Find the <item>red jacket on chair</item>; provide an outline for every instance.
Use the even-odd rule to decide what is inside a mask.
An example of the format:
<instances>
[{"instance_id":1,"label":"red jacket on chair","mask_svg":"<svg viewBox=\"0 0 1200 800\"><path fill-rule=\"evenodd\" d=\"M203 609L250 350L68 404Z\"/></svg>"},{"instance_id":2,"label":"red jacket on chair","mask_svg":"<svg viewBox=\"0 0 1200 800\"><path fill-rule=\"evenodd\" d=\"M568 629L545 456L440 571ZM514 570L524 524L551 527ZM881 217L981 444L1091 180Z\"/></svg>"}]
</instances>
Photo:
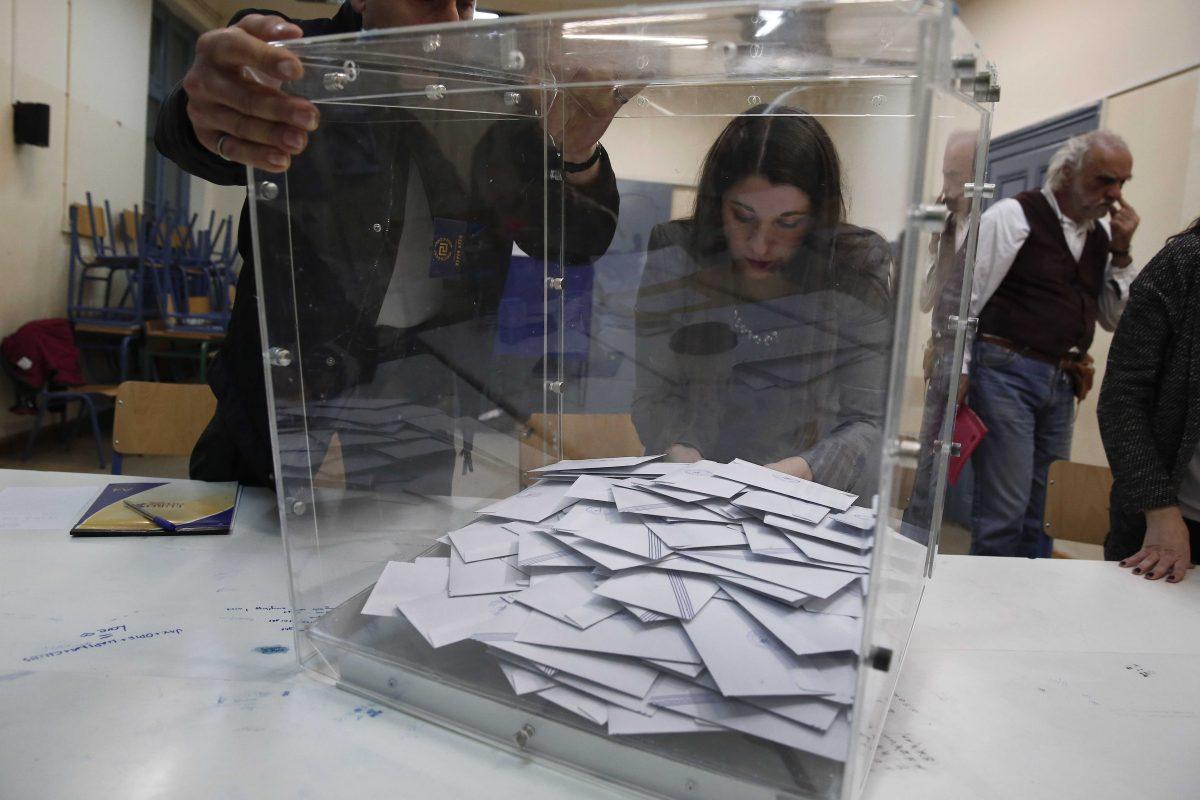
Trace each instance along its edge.
<instances>
[{"instance_id":1,"label":"red jacket on chair","mask_svg":"<svg viewBox=\"0 0 1200 800\"><path fill-rule=\"evenodd\" d=\"M73 332L67 319L43 319L24 324L17 331L0 342L0 353L13 367L15 374L34 389L41 389L47 381L56 386L76 386L86 383L80 367L80 352L74 341Z\"/></svg>"}]
</instances>

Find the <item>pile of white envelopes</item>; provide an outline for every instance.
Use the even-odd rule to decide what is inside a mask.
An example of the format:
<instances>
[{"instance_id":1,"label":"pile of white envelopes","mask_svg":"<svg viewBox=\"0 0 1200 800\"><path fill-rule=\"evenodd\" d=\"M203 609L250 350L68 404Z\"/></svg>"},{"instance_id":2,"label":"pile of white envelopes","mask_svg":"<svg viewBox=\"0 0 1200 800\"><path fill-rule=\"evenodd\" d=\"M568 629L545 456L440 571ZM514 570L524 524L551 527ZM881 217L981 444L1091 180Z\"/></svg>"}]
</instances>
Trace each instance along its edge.
<instances>
[{"instance_id":1,"label":"pile of white envelopes","mask_svg":"<svg viewBox=\"0 0 1200 800\"><path fill-rule=\"evenodd\" d=\"M533 694L606 728L611 735L738 731L836 760L845 760L849 745L848 712L854 696L868 570L876 513L855 504L856 496L746 462L675 464L644 457L562 461L535 471L542 480L518 494L480 509L481 519L448 535L449 557L389 563L362 612L404 618L436 649L468 639L485 644L517 695Z\"/></svg>"}]
</instances>

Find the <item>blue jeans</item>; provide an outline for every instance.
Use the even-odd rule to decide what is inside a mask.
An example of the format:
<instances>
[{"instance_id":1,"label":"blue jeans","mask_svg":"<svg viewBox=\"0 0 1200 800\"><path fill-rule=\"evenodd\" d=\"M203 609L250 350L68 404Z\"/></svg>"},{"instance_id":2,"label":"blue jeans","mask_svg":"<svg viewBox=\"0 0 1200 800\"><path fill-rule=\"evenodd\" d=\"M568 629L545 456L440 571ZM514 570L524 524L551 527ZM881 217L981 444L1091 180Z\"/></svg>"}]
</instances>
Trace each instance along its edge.
<instances>
[{"instance_id":1,"label":"blue jeans","mask_svg":"<svg viewBox=\"0 0 1200 800\"><path fill-rule=\"evenodd\" d=\"M973 508L971 554L976 555L1049 557L1052 540L1044 534L1043 524L1048 468L1053 460L1069 458L1074 416L1074 393L1071 377L1055 366L984 341L976 342L970 372L969 397L971 406L987 426L988 432L972 456L975 485Z\"/></svg>"}]
</instances>

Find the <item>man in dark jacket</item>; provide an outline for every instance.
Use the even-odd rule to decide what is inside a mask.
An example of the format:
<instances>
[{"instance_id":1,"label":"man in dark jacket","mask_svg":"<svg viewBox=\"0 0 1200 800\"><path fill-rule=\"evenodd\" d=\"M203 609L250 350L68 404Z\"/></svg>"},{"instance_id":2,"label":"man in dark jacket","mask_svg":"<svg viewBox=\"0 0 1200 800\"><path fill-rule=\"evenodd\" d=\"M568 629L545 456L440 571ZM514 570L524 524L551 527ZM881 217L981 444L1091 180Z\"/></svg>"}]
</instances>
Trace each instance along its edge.
<instances>
[{"instance_id":1,"label":"man in dark jacket","mask_svg":"<svg viewBox=\"0 0 1200 800\"><path fill-rule=\"evenodd\" d=\"M1172 238L1150 262L1132 286L1129 304L1113 339L1099 401L1098 416L1104 447L1114 475L1110 512L1111 528L1105 543L1105 557L1149 579L1167 578L1167 583L1181 581L1200 554L1200 223L1198 219L1188 230Z\"/></svg>"},{"instance_id":2,"label":"man in dark jacket","mask_svg":"<svg viewBox=\"0 0 1200 800\"><path fill-rule=\"evenodd\" d=\"M473 3L413 0L347 0L332 19L294 22L270 14L238 13L230 26L201 36L192 68L163 105L155 134L158 149L190 173L222 185L245 183L247 164L257 170L256 180L287 171L278 184L287 188L276 204L259 201L263 288L270 345L296 350L298 364L279 364L272 377L278 408L300 399L327 401L372 381L380 363L416 356L441 365L436 379L427 367L400 371L427 390L429 406L455 395L452 412L469 413L479 408L461 400L463 379L473 384L477 401L489 363L465 370L456 362L467 348L460 340L453 353L429 351L436 332L494 315L506 280L505 260L515 241L525 252L562 264L585 262L604 252L615 228L617 200L614 175L598 140L627 95L612 89L557 99L542 122L522 118L460 134L398 109L325 104L322 114L312 102L282 91L283 82L304 79L298 55L266 42L378 28L471 19ZM194 450L191 473L195 478L273 486L274 480L248 206L243 208L238 247L244 262L226 342L209 376L219 409ZM451 276L428 266L433 237L465 239L455 255L461 270ZM543 230L543 203L564 209L562 230ZM547 139L553 143L549 160L560 180L544 181ZM416 309L406 290L415 284Z\"/></svg>"}]
</instances>

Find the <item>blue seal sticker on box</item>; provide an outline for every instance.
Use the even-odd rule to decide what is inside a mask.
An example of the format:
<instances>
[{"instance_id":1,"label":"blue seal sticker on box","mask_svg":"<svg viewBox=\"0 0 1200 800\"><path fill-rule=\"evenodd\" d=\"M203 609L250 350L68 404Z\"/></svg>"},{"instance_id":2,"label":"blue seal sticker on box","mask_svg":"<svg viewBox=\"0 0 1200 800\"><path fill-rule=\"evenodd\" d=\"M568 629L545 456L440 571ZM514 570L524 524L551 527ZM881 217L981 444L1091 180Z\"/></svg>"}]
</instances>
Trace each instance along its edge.
<instances>
[{"instance_id":1,"label":"blue seal sticker on box","mask_svg":"<svg viewBox=\"0 0 1200 800\"><path fill-rule=\"evenodd\" d=\"M441 218L434 218L434 224L429 275L435 278L453 278L461 275L466 259L470 240L482 230L482 225L465 221Z\"/></svg>"}]
</instances>

